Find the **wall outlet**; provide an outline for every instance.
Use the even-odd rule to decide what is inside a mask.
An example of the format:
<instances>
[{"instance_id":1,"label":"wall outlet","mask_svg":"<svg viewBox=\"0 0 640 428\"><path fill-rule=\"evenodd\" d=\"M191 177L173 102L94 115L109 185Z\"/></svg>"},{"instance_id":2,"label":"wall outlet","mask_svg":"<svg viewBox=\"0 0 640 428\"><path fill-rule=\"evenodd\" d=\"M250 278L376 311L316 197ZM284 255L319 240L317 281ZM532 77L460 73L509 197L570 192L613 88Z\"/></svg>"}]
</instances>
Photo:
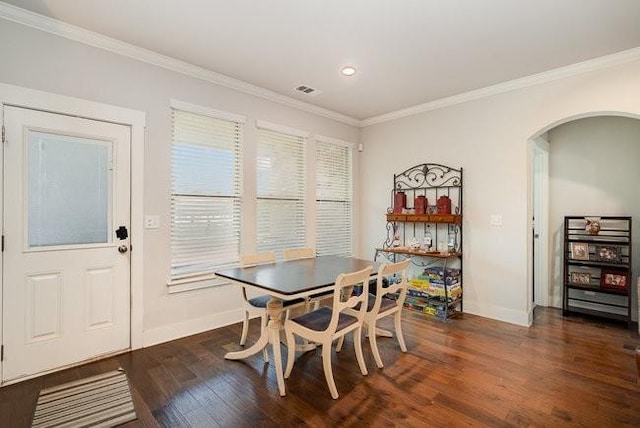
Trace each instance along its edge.
<instances>
[{"instance_id":1,"label":"wall outlet","mask_svg":"<svg viewBox=\"0 0 640 428\"><path fill-rule=\"evenodd\" d=\"M145 225L145 229L158 229L159 227L159 216L157 215L148 215L146 216L145 217L144 223Z\"/></svg>"},{"instance_id":2,"label":"wall outlet","mask_svg":"<svg viewBox=\"0 0 640 428\"><path fill-rule=\"evenodd\" d=\"M490 224L493 226L502 226L502 215L500 214L492 214L490 218Z\"/></svg>"}]
</instances>

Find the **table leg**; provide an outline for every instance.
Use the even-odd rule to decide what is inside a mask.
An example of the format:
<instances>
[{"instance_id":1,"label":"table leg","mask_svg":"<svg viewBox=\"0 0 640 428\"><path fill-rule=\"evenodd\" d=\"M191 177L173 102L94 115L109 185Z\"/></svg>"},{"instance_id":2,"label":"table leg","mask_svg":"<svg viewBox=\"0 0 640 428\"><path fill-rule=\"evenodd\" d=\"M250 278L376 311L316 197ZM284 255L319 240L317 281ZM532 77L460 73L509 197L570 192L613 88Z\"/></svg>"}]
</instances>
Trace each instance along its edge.
<instances>
[{"instance_id":1,"label":"table leg","mask_svg":"<svg viewBox=\"0 0 640 428\"><path fill-rule=\"evenodd\" d=\"M303 342L304 343L296 344L296 351L299 352L308 352L317 349L317 345L316 343L312 343L305 339Z\"/></svg>"},{"instance_id":2,"label":"table leg","mask_svg":"<svg viewBox=\"0 0 640 428\"><path fill-rule=\"evenodd\" d=\"M280 332L282 325L281 317L283 310L282 300L271 298L267 305L267 313L270 319L268 326L269 337L272 347L277 380L280 396L285 396L285 388L283 372L280 342Z\"/></svg>"},{"instance_id":3,"label":"table leg","mask_svg":"<svg viewBox=\"0 0 640 428\"><path fill-rule=\"evenodd\" d=\"M267 305L267 313L269 317L268 325L261 335L257 342L247 349L233 352L229 352L225 355L225 359L234 360L245 359L258 353L271 343L273 352L276 374L279 391L281 396L285 396L285 388L280 343L280 331L282 327L282 323L281 319L283 310L283 306L280 300L275 298L271 298Z\"/></svg>"},{"instance_id":4,"label":"table leg","mask_svg":"<svg viewBox=\"0 0 640 428\"><path fill-rule=\"evenodd\" d=\"M244 359L254 355L258 353L264 349L268 345L269 341L269 336L268 329L264 329L264 331L257 341L250 347L240 351L235 351L226 353L224 359L235 360Z\"/></svg>"},{"instance_id":5,"label":"table leg","mask_svg":"<svg viewBox=\"0 0 640 428\"><path fill-rule=\"evenodd\" d=\"M390 331L378 328L377 326L376 328L376 335L382 337L393 337L393 333Z\"/></svg>"}]
</instances>

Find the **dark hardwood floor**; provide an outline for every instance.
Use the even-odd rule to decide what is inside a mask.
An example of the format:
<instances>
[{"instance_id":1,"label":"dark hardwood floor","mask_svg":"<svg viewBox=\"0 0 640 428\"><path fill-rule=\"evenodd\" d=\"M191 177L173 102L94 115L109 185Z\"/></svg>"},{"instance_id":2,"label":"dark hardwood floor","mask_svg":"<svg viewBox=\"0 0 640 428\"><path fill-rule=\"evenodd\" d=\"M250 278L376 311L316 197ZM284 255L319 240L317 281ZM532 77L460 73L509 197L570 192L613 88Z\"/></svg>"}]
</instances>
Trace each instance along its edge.
<instances>
[{"instance_id":1,"label":"dark hardwood floor","mask_svg":"<svg viewBox=\"0 0 640 428\"><path fill-rule=\"evenodd\" d=\"M239 348L240 324L200 334L0 388L0 427L29 427L39 389L122 367L129 377L139 419L125 426L202 427L285 426L497 426L574 426L603 427L640 426L640 387L637 382L635 347L640 341L638 334L622 325L578 317L563 318L559 309L538 309L533 327L525 328L466 314L460 318L444 323L405 311L403 323L408 352L402 355L395 339L382 338L378 341L385 368L377 369L366 342L364 349L370 375L363 377L359 372L350 336L340 354L333 354L334 374L340 398L332 401L325 383L319 350L298 357L284 397L279 396L273 366L263 363L261 354L241 362L223 360L225 352ZM248 342L258 337L257 322L253 320ZM391 327L391 322L384 320L381 327Z\"/></svg>"}]
</instances>

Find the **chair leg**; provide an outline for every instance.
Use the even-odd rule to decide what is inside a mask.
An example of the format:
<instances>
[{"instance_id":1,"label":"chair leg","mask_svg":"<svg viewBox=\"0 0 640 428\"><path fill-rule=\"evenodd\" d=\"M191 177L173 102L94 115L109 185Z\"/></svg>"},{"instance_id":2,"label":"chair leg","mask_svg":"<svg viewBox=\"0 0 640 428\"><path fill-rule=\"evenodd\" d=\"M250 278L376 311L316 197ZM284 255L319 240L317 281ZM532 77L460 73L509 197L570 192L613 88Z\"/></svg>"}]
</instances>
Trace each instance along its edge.
<instances>
[{"instance_id":1,"label":"chair leg","mask_svg":"<svg viewBox=\"0 0 640 428\"><path fill-rule=\"evenodd\" d=\"M247 337L249 324L249 314L247 310L245 310L244 320L243 321L242 332L240 340L240 345L243 346L245 345Z\"/></svg>"},{"instance_id":2,"label":"chair leg","mask_svg":"<svg viewBox=\"0 0 640 428\"><path fill-rule=\"evenodd\" d=\"M344 341L344 336L341 336L338 340L336 347L336 352L340 352L342 348Z\"/></svg>"},{"instance_id":3,"label":"chair leg","mask_svg":"<svg viewBox=\"0 0 640 428\"><path fill-rule=\"evenodd\" d=\"M261 321L260 319L261 325L261 334L263 334L265 329L267 328L268 322L268 316L266 312L266 310L261 316ZM268 346L263 349L263 359L265 363L269 362L268 349L267 350Z\"/></svg>"},{"instance_id":4,"label":"chair leg","mask_svg":"<svg viewBox=\"0 0 640 428\"><path fill-rule=\"evenodd\" d=\"M378 368L384 368L383 363L377 346L376 325L376 320L372 320L367 324L368 328L368 337L372 353L375 361Z\"/></svg>"},{"instance_id":5,"label":"chair leg","mask_svg":"<svg viewBox=\"0 0 640 428\"><path fill-rule=\"evenodd\" d=\"M360 325L354 332L354 345L356 356L362 375L367 375L368 371L364 360L362 346L362 328Z\"/></svg>"},{"instance_id":6,"label":"chair leg","mask_svg":"<svg viewBox=\"0 0 640 428\"><path fill-rule=\"evenodd\" d=\"M401 310L399 310L395 313L394 318L395 330L398 341L402 352L407 352L407 350L403 335L401 324L401 314L402 314Z\"/></svg>"},{"instance_id":7,"label":"chair leg","mask_svg":"<svg viewBox=\"0 0 640 428\"><path fill-rule=\"evenodd\" d=\"M288 379L292 371L294 365L295 359L295 337L293 332L285 328L285 332L287 345L287 361L286 368L284 374L284 378Z\"/></svg>"},{"instance_id":8,"label":"chair leg","mask_svg":"<svg viewBox=\"0 0 640 428\"><path fill-rule=\"evenodd\" d=\"M331 395L333 399L337 399L339 396L335 383L332 372L331 359L331 342L323 343L322 348L322 353L323 367L325 376Z\"/></svg>"}]
</instances>

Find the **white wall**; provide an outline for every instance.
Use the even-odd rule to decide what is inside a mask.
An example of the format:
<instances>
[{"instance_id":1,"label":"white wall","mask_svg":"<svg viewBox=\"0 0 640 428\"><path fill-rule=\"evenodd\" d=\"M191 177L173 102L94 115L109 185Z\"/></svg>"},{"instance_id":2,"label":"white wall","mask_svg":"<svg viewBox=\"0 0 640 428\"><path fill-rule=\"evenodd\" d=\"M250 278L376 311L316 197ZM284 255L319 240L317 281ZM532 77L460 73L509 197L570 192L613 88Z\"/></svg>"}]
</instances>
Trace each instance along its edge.
<instances>
[{"instance_id":1,"label":"white wall","mask_svg":"<svg viewBox=\"0 0 640 428\"><path fill-rule=\"evenodd\" d=\"M527 142L532 136L572 117L596 112L619 111L640 115L640 60L617 66L364 128L360 135L365 150L356 158L356 170L362 183L355 211L361 238L356 233L356 255L372 257L374 248L383 242L385 234L385 211L388 206L393 174L418 163L433 162L464 168L464 261L465 311L521 324L528 324L527 297L529 259L530 209ZM166 287L169 258L169 139L170 123L169 100L173 98L247 116L248 124L245 137L250 154L256 137L252 125L259 119L349 141L357 141L359 133L357 128L208 83L7 21L0 20L1 82L137 109L147 113L147 131L145 153L145 213L161 215L161 229L145 233L144 326L148 344L214 326L239 307L237 290L225 287L168 295ZM494 227L489 224L490 214L503 214L503 227Z\"/></svg>"},{"instance_id":2,"label":"white wall","mask_svg":"<svg viewBox=\"0 0 640 428\"><path fill-rule=\"evenodd\" d=\"M239 320L241 303L239 290L231 285L169 295L166 286L169 268L170 158L170 98L246 116L245 198L249 199L256 193L251 185L255 176L251 170L250 154L255 153L255 120L262 120L318 134L357 143L359 132L358 128L327 119L273 102L209 83L14 23L0 19L0 51L2 55L0 70L0 82L140 110L146 113L147 132L145 142L144 213L160 215L161 229L144 231L144 327L145 343L150 344L214 327L221 324ZM245 247L250 248L256 228L249 228ZM245 219L246 226L254 224L250 206ZM353 165L357 172L358 155Z\"/></svg>"},{"instance_id":3,"label":"white wall","mask_svg":"<svg viewBox=\"0 0 640 428\"><path fill-rule=\"evenodd\" d=\"M554 306L562 307L562 290L563 218L567 215L581 216L586 215L594 216L607 215L632 216L633 232L633 285L638 275L640 243L640 192L637 187L640 182L640 120L631 118L606 116L581 119L563 124L549 131L550 152L549 173L549 209L552 261L552 301ZM633 296L632 315L636 320L637 308L636 287L631 287Z\"/></svg>"},{"instance_id":4,"label":"white wall","mask_svg":"<svg viewBox=\"0 0 640 428\"><path fill-rule=\"evenodd\" d=\"M530 320L527 298L531 270L530 185L527 140L570 118L595 112L619 111L640 114L640 60L584 74L383 123L364 128L361 137L364 147L362 162L361 224L362 230L361 252L367 252L384 241L385 233L385 213L394 174L418 163L433 162L464 168L464 307L467 312L520 324L528 324ZM503 227L490 226L490 214L503 214Z\"/></svg>"}]
</instances>

